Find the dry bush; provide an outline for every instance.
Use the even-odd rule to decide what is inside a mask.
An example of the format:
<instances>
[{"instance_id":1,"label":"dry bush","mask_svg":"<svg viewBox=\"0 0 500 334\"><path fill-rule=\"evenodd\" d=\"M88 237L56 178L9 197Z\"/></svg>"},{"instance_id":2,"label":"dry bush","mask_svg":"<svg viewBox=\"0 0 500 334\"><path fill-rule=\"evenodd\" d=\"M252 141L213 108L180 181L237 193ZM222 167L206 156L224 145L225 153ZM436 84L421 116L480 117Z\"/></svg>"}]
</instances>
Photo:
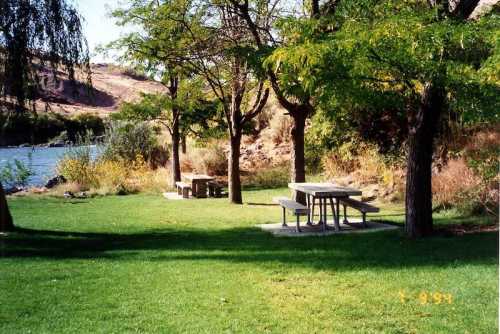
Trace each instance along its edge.
<instances>
[{"instance_id":1,"label":"dry bush","mask_svg":"<svg viewBox=\"0 0 500 334\"><path fill-rule=\"evenodd\" d=\"M199 148L192 151L189 155L189 160L191 161L192 171L199 173L206 173L204 174L219 176L227 174L228 163L228 159L226 149L224 143L221 141L213 141L203 148Z\"/></svg>"},{"instance_id":2,"label":"dry bush","mask_svg":"<svg viewBox=\"0 0 500 334\"><path fill-rule=\"evenodd\" d=\"M383 182L385 177L386 178L394 180L391 169L387 167L382 158L375 147L371 146L366 146L360 153L358 156L358 163L360 167L355 173L355 175L359 182L363 184L372 183L376 183Z\"/></svg>"},{"instance_id":3,"label":"dry bush","mask_svg":"<svg viewBox=\"0 0 500 334\"><path fill-rule=\"evenodd\" d=\"M470 202L474 200L470 195L481 186L481 178L474 173L471 168L468 167L464 159L454 159L449 161L447 165L438 174L433 175L432 182L433 201L435 205L445 208L453 206L462 206L466 202Z\"/></svg>"},{"instance_id":4,"label":"dry bush","mask_svg":"<svg viewBox=\"0 0 500 334\"><path fill-rule=\"evenodd\" d=\"M121 161L102 160L96 163L93 167L93 175L96 181L94 184L94 188L99 188L108 189L110 193L115 192L117 188L121 186L127 179L130 173L129 166Z\"/></svg>"},{"instance_id":5,"label":"dry bush","mask_svg":"<svg viewBox=\"0 0 500 334\"><path fill-rule=\"evenodd\" d=\"M96 185L97 181L93 172L92 161L85 161L73 158L66 157L60 160L57 165L57 173L64 176L65 179L72 183L78 184L82 189L87 190L91 187Z\"/></svg>"},{"instance_id":6,"label":"dry bush","mask_svg":"<svg viewBox=\"0 0 500 334\"><path fill-rule=\"evenodd\" d=\"M282 165L262 167L258 170L248 176L244 178L243 183L247 186L257 187L262 188L271 188L286 187L290 179L290 169L289 164L280 164Z\"/></svg>"},{"instance_id":7,"label":"dry bush","mask_svg":"<svg viewBox=\"0 0 500 334\"><path fill-rule=\"evenodd\" d=\"M405 178L405 173L401 166L393 164L387 164L377 149L376 146L356 141L351 141L345 143L338 149L323 156L322 161L323 170L326 177L336 183L351 184L360 187L376 185L377 195L392 201L397 201L404 198Z\"/></svg>"},{"instance_id":8,"label":"dry bush","mask_svg":"<svg viewBox=\"0 0 500 334\"><path fill-rule=\"evenodd\" d=\"M101 159L94 161L90 160L85 163L68 157L62 159L58 165L58 170L69 182L56 188L52 193L55 195L63 195L65 191L70 191L74 193L87 190L89 195L96 194L102 195L117 194L124 194L140 192L153 192L157 193L173 187L169 184L170 178L170 171L166 168L162 168L152 169L142 156L138 155L134 161L130 162L122 160L113 160Z\"/></svg>"},{"instance_id":9,"label":"dry bush","mask_svg":"<svg viewBox=\"0 0 500 334\"><path fill-rule=\"evenodd\" d=\"M191 154L185 155L180 159L180 166L181 172L186 173L190 173L194 170L193 163L192 159L191 158L192 153L189 153Z\"/></svg>"},{"instance_id":10,"label":"dry bush","mask_svg":"<svg viewBox=\"0 0 500 334\"><path fill-rule=\"evenodd\" d=\"M143 169L139 169L132 171L127 181L126 186L127 189L132 190L132 188L135 192L156 193L161 193L167 190L173 190L174 188L171 182L171 170L168 168L158 168L154 170L147 168Z\"/></svg>"},{"instance_id":11,"label":"dry bush","mask_svg":"<svg viewBox=\"0 0 500 334\"><path fill-rule=\"evenodd\" d=\"M500 150L500 130L496 128L491 129L485 129L474 134L467 143L464 150L464 157L467 163L476 173L482 177L485 182L489 182L498 183L499 177L498 171Z\"/></svg>"},{"instance_id":12,"label":"dry bush","mask_svg":"<svg viewBox=\"0 0 500 334\"><path fill-rule=\"evenodd\" d=\"M325 175L329 178L334 178L347 175L354 173L359 183L369 183L378 182L387 168L383 161L375 146L361 143L354 141L350 141L345 143L336 150L325 155L322 159L323 168Z\"/></svg>"}]
</instances>

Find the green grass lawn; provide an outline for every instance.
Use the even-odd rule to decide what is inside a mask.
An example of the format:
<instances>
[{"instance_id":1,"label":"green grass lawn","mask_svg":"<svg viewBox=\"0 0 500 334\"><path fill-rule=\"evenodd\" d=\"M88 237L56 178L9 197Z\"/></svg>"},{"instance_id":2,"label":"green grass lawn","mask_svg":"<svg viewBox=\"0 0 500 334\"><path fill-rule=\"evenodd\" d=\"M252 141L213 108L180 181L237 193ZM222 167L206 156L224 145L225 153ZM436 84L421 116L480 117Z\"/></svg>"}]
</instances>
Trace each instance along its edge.
<instances>
[{"instance_id":1,"label":"green grass lawn","mask_svg":"<svg viewBox=\"0 0 500 334\"><path fill-rule=\"evenodd\" d=\"M457 237L436 237L417 241L405 240L399 231L319 237L276 238L255 228L256 224L279 222L281 210L270 204L273 196L288 193L285 189L244 192L244 206L228 205L227 199L213 200L168 201L159 196L141 195L73 200L34 197L10 199L10 205L17 225L25 230L0 237L0 333L350 333L498 333L498 233L471 234ZM402 206L383 207L376 219L401 222L403 218ZM438 224L475 222L475 218L464 218L450 212L435 216ZM419 299L421 292L435 295L426 303ZM439 301L438 292L452 298Z\"/></svg>"}]
</instances>

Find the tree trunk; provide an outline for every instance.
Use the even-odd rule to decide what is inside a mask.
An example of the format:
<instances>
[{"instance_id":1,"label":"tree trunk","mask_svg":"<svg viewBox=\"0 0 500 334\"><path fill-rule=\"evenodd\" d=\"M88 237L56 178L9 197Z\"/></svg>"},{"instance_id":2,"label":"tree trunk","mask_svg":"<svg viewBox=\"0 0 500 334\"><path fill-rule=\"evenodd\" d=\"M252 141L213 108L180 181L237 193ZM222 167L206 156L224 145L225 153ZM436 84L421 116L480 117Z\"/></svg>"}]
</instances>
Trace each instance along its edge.
<instances>
[{"instance_id":1,"label":"tree trunk","mask_svg":"<svg viewBox=\"0 0 500 334\"><path fill-rule=\"evenodd\" d=\"M180 161L179 152L179 142L180 144L179 126L178 121L174 121L172 128L172 161L171 159L172 167L172 176L173 184L174 186L176 182L181 181Z\"/></svg>"},{"instance_id":2,"label":"tree trunk","mask_svg":"<svg viewBox=\"0 0 500 334\"><path fill-rule=\"evenodd\" d=\"M444 90L432 84L428 83L424 88L419 109L414 113L409 113L409 129L406 185L406 218L405 231L408 237L415 238L427 236L431 235L433 230L432 209L432 190L431 185L433 145L437 129L437 124L444 106Z\"/></svg>"},{"instance_id":3,"label":"tree trunk","mask_svg":"<svg viewBox=\"0 0 500 334\"><path fill-rule=\"evenodd\" d=\"M311 18L319 18L320 16L320 9L319 0L312 0L311 3Z\"/></svg>"},{"instance_id":4,"label":"tree trunk","mask_svg":"<svg viewBox=\"0 0 500 334\"><path fill-rule=\"evenodd\" d=\"M307 115L306 111L302 112L296 112L292 114L293 124L291 131L292 146L291 159L291 182L305 182L306 179L305 174L305 148L304 139L306 115ZM306 203L305 194L300 192L295 192L293 196L295 201L304 204Z\"/></svg>"},{"instance_id":5,"label":"tree trunk","mask_svg":"<svg viewBox=\"0 0 500 334\"><path fill-rule=\"evenodd\" d=\"M185 135L182 135L181 138L181 148L182 154L186 154L187 152L187 143L186 141L187 139Z\"/></svg>"},{"instance_id":6,"label":"tree trunk","mask_svg":"<svg viewBox=\"0 0 500 334\"><path fill-rule=\"evenodd\" d=\"M229 198L231 203L236 204L242 204L242 191L240 175L240 155L241 135L242 137L241 131L237 131L231 136L230 145L230 153L228 167L228 178Z\"/></svg>"},{"instance_id":7,"label":"tree trunk","mask_svg":"<svg viewBox=\"0 0 500 334\"><path fill-rule=\"evenodd\" d=\"M7 202L6 197L2 184L0 182L0 232L4 232L13 231L15 228L12 217L9 210Z\"/></svg>"}]
</instances>

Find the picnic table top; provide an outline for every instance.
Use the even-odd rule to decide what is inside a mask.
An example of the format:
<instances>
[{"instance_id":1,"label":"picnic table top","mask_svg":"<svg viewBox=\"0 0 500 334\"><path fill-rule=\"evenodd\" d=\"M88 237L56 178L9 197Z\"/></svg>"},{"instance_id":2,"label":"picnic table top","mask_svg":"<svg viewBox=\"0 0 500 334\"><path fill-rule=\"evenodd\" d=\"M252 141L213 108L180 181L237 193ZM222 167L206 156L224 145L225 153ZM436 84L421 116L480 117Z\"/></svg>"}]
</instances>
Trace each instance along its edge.
<instances>
[{"instance_id":1,"label":"picnic table top","mask_svg":"<svg viewBox=\"0 0 500 334\"><path fill-rule=\"evenodd\" d=\"M215 179L216 178L207 175L201 174L196 174L190 173L188 174L183 174L183 177L188 180L193 181L210 181Z\"/></svg>"},{"instance_id":2,"label":"picnic table top","mask_svg":"<svg viewBox=\"0 0 500 334\"><path fill-rule=\"evenodd\" d=\"M288 187L294 190L298 191L317 197L337 197L358 196L362 194L360 190L348 187L341 186L330 183L289 183Z\"/></svg>"}]
</instances>

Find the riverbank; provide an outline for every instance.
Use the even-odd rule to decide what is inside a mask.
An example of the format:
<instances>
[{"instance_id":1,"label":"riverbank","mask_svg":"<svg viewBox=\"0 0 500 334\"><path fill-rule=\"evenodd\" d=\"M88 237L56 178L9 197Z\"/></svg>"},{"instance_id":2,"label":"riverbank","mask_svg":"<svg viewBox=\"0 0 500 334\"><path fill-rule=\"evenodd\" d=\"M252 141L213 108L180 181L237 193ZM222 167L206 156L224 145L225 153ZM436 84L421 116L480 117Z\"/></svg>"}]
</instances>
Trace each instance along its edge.
<instances>
[{"instance_id":1,"label":"riverbank","mask_svg":"<svg viewBox=\"0 0 500 334\"><path fill-rule=\"evenodd\" d=\"M94 136L103 136L105 129L105 120L98 116L93 114L82 114L70 116L50 112L38 114L26 113L15 115L4 113L0 113L0 123L2 130L0 134L0 147L5 148L34 147L61 147L69 144L78 142L79 138L90 133Z\"/></svg>"}]
</instances>

